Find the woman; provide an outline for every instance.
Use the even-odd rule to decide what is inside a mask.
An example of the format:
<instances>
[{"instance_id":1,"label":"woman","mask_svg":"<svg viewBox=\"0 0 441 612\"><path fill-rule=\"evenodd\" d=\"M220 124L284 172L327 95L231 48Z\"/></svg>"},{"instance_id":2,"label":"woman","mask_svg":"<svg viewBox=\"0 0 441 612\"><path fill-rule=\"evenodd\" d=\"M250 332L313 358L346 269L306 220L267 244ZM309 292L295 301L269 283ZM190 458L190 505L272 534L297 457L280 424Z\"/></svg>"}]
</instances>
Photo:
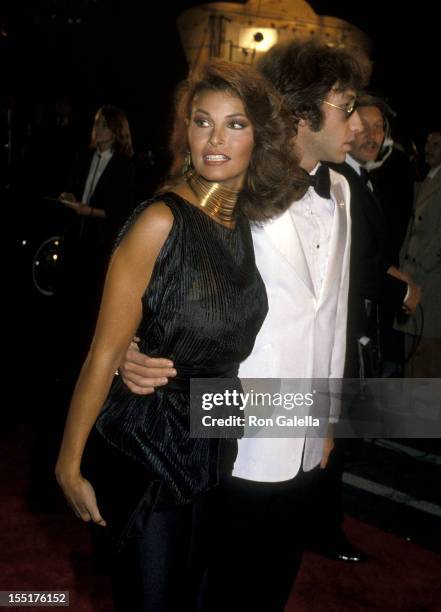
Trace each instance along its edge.
<instances>
[{"instance_id":1,"label":"woman","mask_svg":"<svg viewBox=\"0 0 441 612\"><path fill-rule=\"evenodd\" d=\"M77 224L72 224L73 239L77 241L78 250L83 252L90 247L95 255L107 266L109 254L118 231L128 215L132 212L135 202L135 169L133 161L133 152L130 128L126 115L121 109L110 105L104 105L95 114L88 154L79 158L73 168L69 187L70 191L62 192L59 196L60 201L75 212L80 218ZM88 252L88 257L93 253Z\"/></svg>"},{"instance_id":2,"label":"woman","mask_svg":"<svg viewBox=\"0 0 441 612\"><path fill-rule=\"evenodd\" d=\"M91 136L90 148L91 152L86 158L77 163L74 169L70 187L74 193L70 192L62 192L58 198L68 207L75 211L78 215L88 217L105 218L113 228L122 222L133 209L127 206L133 203L134 191L134 173L132 161L133 151L129 124L125 113L117 107L106 105L98 109L95 115Z\"/></svg>"},{"instance_id":3,"label":"woman","mask_svg":"<svg viewBox=\"0 0 441 612\"><path fill-rule=\"evenodd\" d=\"M98 109L94 118L89 151L78 158L72 170L68 190L60 194L59 199L76 214L72 214L63 237L62 270L60 281L60 297L63 303L63 310L70 322L68 343L69 352L63 366L67 372L63 374L70 379L70 372L77 374L91 340L109 259L113 244L121 226L135 206L135 174L130 127L125 113L117 107L106 105Z\"/></svg>"},{"instance_id":4,"label":"woman","mask_svg":"<svg viewBox=\"0 0 441 612\"><path fill-rule=\"evenodd\" d=\"M265 288L256 267L248 219L261 221L283 211L307 189L304 175L294 161L289 144L290 136L279 99L262 77L247 67L220 61L210 63L180 87L172 145L175 157L167 188L137 209L124 228L109 267L94 340L74 391L56 470L57 479L77 516L105 527L124 545L115 566L116 604L126 610L155 610L197 609L191 590L196 591L204 561L199 541L211 492L224 474L231 472L236 442L189 438L189 381L191 377L235 377L240 363L250 352L267 311ZM117 379L106 401L114 373L135 333L141 338L140 349L153 356L168 355L174 360L178 374L174 381L151 396L135 396ZM95 450L88 446L88 474L98 495L81 473L83 451L92 428ZM103 469L96 467L101 458Z\"/></svg>"}]
</instances>

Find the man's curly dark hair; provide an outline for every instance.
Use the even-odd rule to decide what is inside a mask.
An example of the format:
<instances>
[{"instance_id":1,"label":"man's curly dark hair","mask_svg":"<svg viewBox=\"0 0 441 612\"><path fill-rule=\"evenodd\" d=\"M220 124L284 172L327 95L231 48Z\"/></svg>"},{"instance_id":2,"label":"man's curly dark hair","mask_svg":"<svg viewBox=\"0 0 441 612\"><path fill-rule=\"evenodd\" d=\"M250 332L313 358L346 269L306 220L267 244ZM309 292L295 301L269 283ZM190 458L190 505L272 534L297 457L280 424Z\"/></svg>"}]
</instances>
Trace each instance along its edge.
<instances>
[{"instance_id":1,"label":"man's curly dark hair","mask_svg":"<svg viewBox=\"0 0 441 612\"><path fill-rule=\"evenodd\" d=\"M325 99L331 91L343 91L349 88L358 91L364 83L366 76L357 60L346 51L328 46L315 41L301 42L294 42L277 45L272 48L263 56L258 65L259 70L275 87L282 96L289 110L297 121L303 119L309 123L311 130L317 131L321 129L324 119L321 107L321 101Z\"/></svg>"}]
</instances>

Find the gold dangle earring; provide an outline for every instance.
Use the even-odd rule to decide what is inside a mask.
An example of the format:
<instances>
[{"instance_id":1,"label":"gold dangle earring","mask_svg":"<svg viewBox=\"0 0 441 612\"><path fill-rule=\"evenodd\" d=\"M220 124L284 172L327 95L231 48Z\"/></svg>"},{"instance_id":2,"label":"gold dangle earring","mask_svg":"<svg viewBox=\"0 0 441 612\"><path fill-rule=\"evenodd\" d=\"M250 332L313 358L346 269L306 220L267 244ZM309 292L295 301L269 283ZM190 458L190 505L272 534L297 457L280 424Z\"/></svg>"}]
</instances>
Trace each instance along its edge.
<instances>
[{"instance_id":1,"label":"gold dangle earring","mask_svg":"<svg viewBox=\"0 0 441 612\"><path fill-rule=\"evenodd\" d=\"M192 168L192 163L191 154L190 150L187 150L185 154L184 163L183 162L182 173L184 175L186 175L188 171Z\"/></svg>"}]
</instances>

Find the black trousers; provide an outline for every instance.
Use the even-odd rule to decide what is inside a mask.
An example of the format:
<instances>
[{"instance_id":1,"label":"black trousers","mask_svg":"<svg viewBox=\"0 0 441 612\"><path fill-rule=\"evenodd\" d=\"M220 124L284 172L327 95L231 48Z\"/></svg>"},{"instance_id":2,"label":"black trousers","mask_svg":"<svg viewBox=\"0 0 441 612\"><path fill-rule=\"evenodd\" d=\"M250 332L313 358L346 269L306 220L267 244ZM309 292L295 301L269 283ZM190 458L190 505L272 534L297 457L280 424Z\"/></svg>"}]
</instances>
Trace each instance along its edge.
<instances>
[{"instance_id":1,"label":"black trousers","mask_svg":"<svg viewBox=\"0 0 441 612\"><path fill-rule=\"evenodd\" d=\"M191 503L182 506L158 510L154 502L154 489L150 482L151 476L144 467L111 446L94 430L90 436L83 463L83 472L93 485L96 493L99 508L109 527L105 528L94 526L93 533L99 559L103 560L111 578L115 612L195 612L199 605L198 601L201 584L208 565L208 552L210 548L210 531L212 527L213 499L211 492L205 493ZM134 518L131 527L127 530L126 526L132 514ZM147 499L146 507L139 503ZM152 490L151 501L148 494Z\"/></svg>"},{"instance_id":2,"label":"black trousers","mask_svg":"<svg viewBox=\"0 0 441 612\"><path fill-rule=\"evenodd\" d=\"M126 541L122 549L116 550L112 545L112 530L96 527L109 562L116 612L237 612L249 609L255 612L282 612L300 565L308 515L316 497L316 486L320 469L316 468L310 472L301 472L292 480L280 483L262 483L230 477L215 489L185 506L166 510L151 510ZM95 486L99 506L109 525L125 524L128 509L135 505L146 485L145 474L134 462L106 449L101 452L95 447L88 461L89 469L84 472ZM106 458L99 467L97 457Z\"/></svg>"},{"instance_id":3,"label":"black trousers","mask_svg":"<svg viewBox=\"0 0 441 612\"><path fill-rule=\"evenodd\" d=\"M309 472L301 472L292 480L281 483L263 483L244 480L232 477L223 483L219 490L216 516L217 532L211 552L207 583L207 599L204 609L214 612L231 612L249 610L256 612L282 612L287 601L302 558L306 520L310 505L315 497L315 491L319 467Z\"/></svg>"},{"instance_id":4,"label":"black trousers","mask_svg":"<svg viewBox=\"0 0 441 612\"><path fill-rule=\"evenodd\" d=\"M209 542L205 535L208 499L203 499L184 507L163 511L154 511L150 516L142 537L130 540L123 549L112 557L110 566L115 612L195 612L200 609L201 586L206 572Z\"/></svg>"},{"instance_id":5,"label":"black trousers","mask_svg":"<svg viewBox=\"0 0 441 612\"><path fill-rule=\"evenodd\" d=\"M343 474L346 462L356 460L359 454L363 443L361 439L357 438L350 439L336 438L334 442L335 446L329 458L326 468L320 472L315 501L311 508L309 515L309 520L313 528L309 529L306 547L314 550L327 549L337 549L345 537L343 529L344 512L343 505Z\"/></svg>"}]
</instances>

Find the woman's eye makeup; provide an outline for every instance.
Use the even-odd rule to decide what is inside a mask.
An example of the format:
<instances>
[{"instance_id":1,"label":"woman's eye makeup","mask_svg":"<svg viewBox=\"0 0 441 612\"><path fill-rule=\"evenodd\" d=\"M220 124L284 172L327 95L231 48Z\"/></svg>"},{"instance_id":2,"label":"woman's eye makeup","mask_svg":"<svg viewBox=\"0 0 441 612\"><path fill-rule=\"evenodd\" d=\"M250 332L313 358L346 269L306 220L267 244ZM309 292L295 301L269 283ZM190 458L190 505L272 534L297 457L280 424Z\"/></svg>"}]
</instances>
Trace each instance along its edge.
<instances>
[{"instance_id":1,"label":"woman's eye makeup","mask_svg":"<svg viewBox=\"0 0 441 612\"><path fill-rule=\"evenodd\" d=\"M248 121L236 119L232 119L227 123L227 127L233 129L243 129L249 126ZM212 121L204 117L194 116L193 121L197 127L209 127L213 125Z\"/></svg>"},{"instance_id":2,"label":"woman's eye makeup","mask_svg":"<svg viewBox=\"0 0 441 612\"><path fill-rule=\"evenodd\" d=\"M228 127L230 127L234 129L242 129L248 126L248 124L246 121L240 120L232 120L228 125Z\"/></svg>"},{"instance_id":3,"label":"woman's eye makeup","mask_svg":"<svg viewBox=\"0 0 441 612\"><path fill-rule=\"evenodd\" d=\"M205 117L198 116L196 115L193 119L194 123L199 127L207 127L211 125L210 121Z\"/></svg>"}]
</instances>

